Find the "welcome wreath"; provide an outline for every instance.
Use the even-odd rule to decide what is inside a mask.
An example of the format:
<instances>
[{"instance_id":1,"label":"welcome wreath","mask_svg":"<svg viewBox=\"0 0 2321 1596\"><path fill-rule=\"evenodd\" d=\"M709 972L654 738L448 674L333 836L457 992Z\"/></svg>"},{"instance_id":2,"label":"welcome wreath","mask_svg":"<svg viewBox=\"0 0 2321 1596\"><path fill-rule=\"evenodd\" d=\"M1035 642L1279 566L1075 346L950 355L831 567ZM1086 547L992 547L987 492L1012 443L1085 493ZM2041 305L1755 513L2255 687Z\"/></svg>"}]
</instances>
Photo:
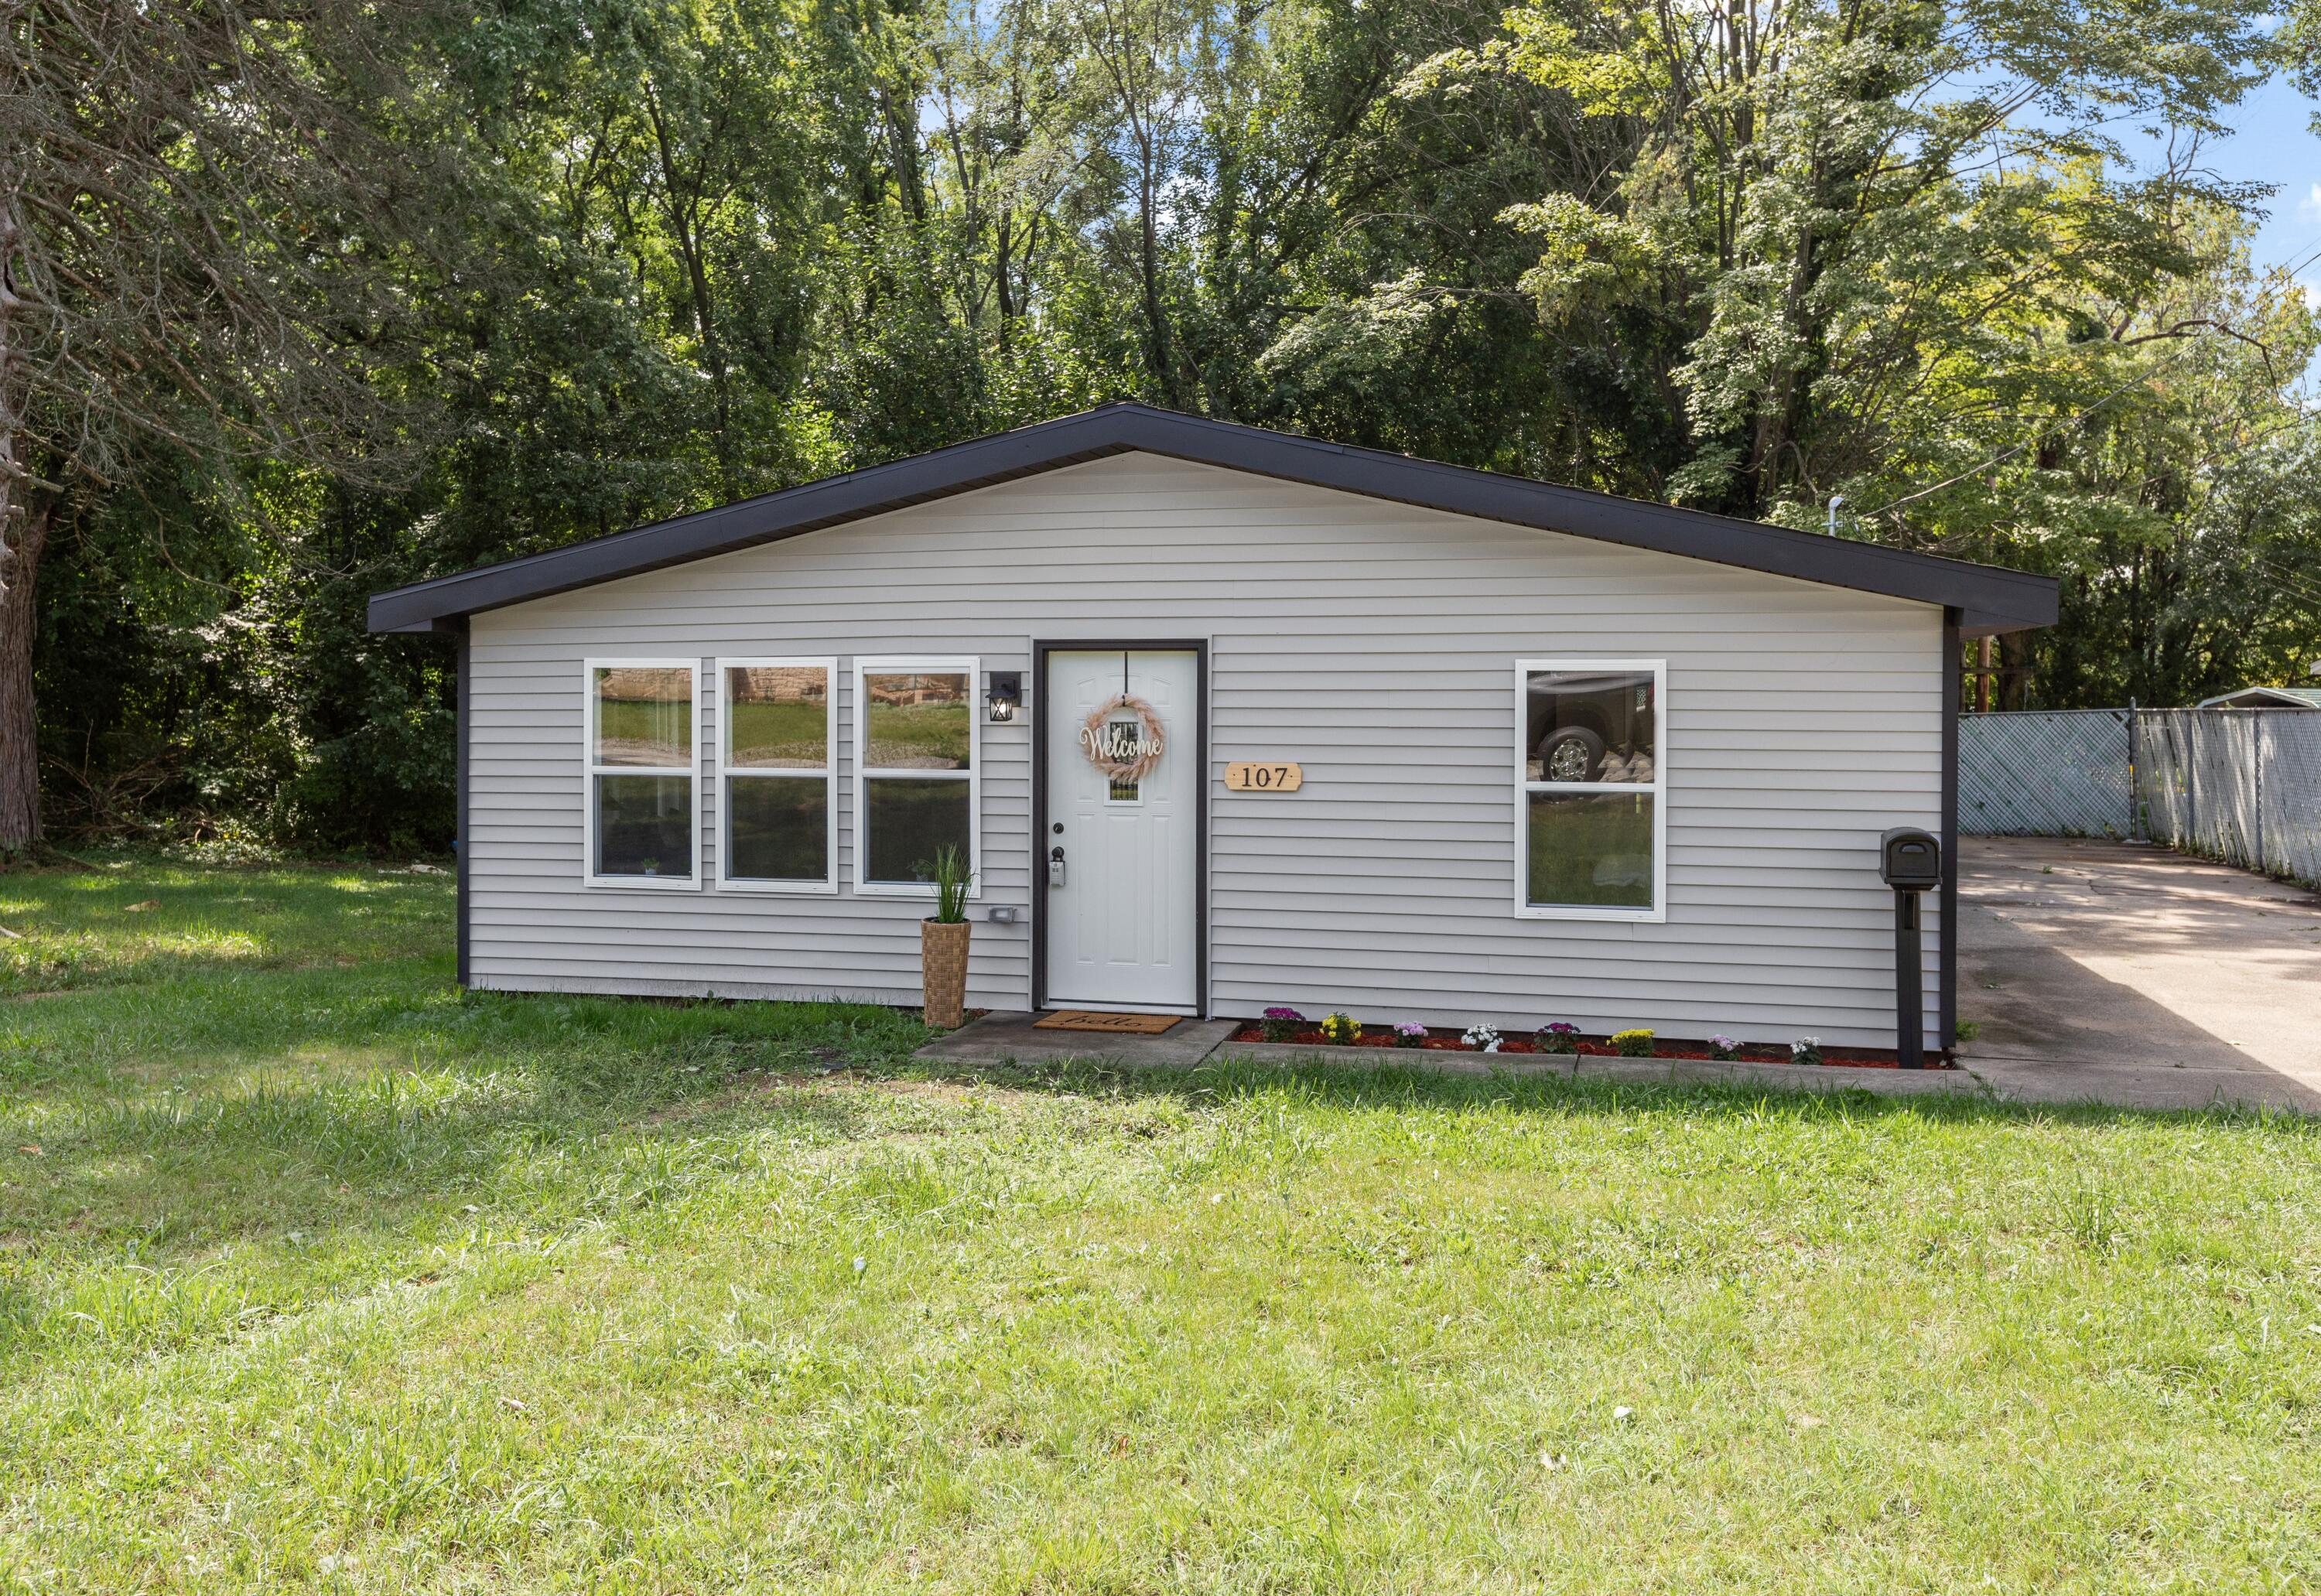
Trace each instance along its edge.
<instances>
[{"instance_id":1,"label":"welcome wreath","mask_svg":"<svg viewBox=\"0 0 2321 1596\"><path fill-rule=\"evenodd\" d=\"M1156 710L1142 698L1121 694L1098 706L1088 717L1079 734L1083 750L1090 763L1117 783L1138 783L1157 765L1165 750L1165 732ZM1132 740L1122 737L1125 726L1115 728L1108 724L1110 716L1124 709L1134 713L1139 723L1137 735Z\"/></svg>"}]
</instances>

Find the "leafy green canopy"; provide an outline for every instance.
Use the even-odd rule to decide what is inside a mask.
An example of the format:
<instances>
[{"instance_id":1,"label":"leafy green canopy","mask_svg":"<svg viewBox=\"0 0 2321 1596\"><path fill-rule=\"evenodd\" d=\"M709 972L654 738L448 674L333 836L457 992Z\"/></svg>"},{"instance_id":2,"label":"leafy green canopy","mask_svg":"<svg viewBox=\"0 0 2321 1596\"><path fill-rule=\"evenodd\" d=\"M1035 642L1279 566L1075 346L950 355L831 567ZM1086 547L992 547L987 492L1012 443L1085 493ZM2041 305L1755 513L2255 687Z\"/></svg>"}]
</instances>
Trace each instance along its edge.
<instances>
[{"instance_id":1,"label":"leafy green canopy","mask_svg":"<svg viewBox=\"0 0 2321 1596\"><path fill-rule=\"evenodd\" d=\"M495 0L406 43L397 136L435 173L405 223L437 244L397 267L425 351L379 373L423 467L393 492L299 470L149 451L114 489L77 498L45 588L41 682L59 820L261 815L277 834L327 844L440 843L450 826L447 657L359 634L365 592L1127 396L1324 436L2054 571L2067 580L2064 625L2003 652L2005 703L2165 702L2302 668L2321 633L2312 440L2294 393L2316 333L2289 273L2253 271L2244 250L2260 195L2208 176L2198 148L2286 51L2257 8L2207 0L2025 0L2019 4L1477 4L1470 0ZM2171 153L2138 170L2116 141L2148 128Z\"/></svg>"}]
</instances>

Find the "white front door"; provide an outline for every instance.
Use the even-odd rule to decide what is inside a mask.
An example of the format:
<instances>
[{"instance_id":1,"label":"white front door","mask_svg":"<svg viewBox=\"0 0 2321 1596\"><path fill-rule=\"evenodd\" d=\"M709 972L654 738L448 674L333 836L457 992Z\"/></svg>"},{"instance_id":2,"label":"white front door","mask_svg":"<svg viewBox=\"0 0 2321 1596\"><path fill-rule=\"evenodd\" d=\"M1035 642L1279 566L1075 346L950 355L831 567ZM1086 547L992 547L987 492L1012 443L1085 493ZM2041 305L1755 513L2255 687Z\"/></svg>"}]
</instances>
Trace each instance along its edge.
<instances>
[{"instance_id":1,"label":"white front door","mask_svg":"<svg viewBox=\"0 0 2321 1596\"><path fill-rule=\"evenodd\" d=\"M1062 854L1061 883L1051 869L1045 891L1046 998L1051 1006L1192 1012L1197 1005L1197 822L1203 757L1197 736L1198 656L1188 651L1113 651L1050 652L1046 684L1047 834L1037 840L1043 864ZM1082 734L1093 713L1124 693L1148 704L1159 719L1163 751L1152 770L1136 783L1115 783L1092 763ZM1105 717L1134 741L1140 719L1133 709L1117 709Z\"/></svg>"}]
</instances>

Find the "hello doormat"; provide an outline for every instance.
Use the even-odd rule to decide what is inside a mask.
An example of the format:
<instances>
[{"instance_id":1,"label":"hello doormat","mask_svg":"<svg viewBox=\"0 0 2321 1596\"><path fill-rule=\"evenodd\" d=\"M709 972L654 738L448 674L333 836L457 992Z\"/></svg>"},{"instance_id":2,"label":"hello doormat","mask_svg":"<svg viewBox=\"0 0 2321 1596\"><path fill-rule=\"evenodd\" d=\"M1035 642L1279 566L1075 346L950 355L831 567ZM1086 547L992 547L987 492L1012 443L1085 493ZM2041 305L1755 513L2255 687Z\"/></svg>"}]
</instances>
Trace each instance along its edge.
<instances>
[{"instance_id":1,"label":"hello doormat","mask_svg":"<svg viewBox=\"0 0 2321 1596\"><path fill-rule=\"evenodd\" d=\"M1034 1027L1124 1035L1159 1035L1177 1025L1181 1016L1082 1011L1061 1011L1042 1017L1034 1022Z\"/></svg>"}]
</instances>

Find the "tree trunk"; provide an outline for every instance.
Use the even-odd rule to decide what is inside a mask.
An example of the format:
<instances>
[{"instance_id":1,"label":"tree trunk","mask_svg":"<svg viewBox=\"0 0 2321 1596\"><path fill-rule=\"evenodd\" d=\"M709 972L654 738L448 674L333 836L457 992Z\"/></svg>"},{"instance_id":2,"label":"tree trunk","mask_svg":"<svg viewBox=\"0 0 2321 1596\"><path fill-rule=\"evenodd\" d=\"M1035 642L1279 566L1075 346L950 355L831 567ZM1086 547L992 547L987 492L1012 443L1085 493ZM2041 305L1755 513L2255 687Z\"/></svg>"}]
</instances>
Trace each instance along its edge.
<instances>
[{"instance_id":1,"label":"tree trunk","mask_svg":"<svg viewBox=\"0 0 2321 1596\"><path fill-rule=\"evenodd\" d=\"M22 852L41 839L36 720L32 673L35 581L54 501L29 480L22 446L30 398L24 324L26 309L17 273L23 236L19 195L13 187L0 193L0 860Z\"/></svg>"},{"instance_id":2,"label":"tree trunk","mask_svg":"<svg viewBox=\"0 0 2321 1596\"><path fill-rule=\"evenodd\" d=\"M53 502L44 495L8 492L8 484L0 483L0 518L18 507L0 569L0 860L25 851L41 836L37 754L37 722L32 669L36 626L35 589L37 570L52 516Z\"/></svg>"}]
</instances>

